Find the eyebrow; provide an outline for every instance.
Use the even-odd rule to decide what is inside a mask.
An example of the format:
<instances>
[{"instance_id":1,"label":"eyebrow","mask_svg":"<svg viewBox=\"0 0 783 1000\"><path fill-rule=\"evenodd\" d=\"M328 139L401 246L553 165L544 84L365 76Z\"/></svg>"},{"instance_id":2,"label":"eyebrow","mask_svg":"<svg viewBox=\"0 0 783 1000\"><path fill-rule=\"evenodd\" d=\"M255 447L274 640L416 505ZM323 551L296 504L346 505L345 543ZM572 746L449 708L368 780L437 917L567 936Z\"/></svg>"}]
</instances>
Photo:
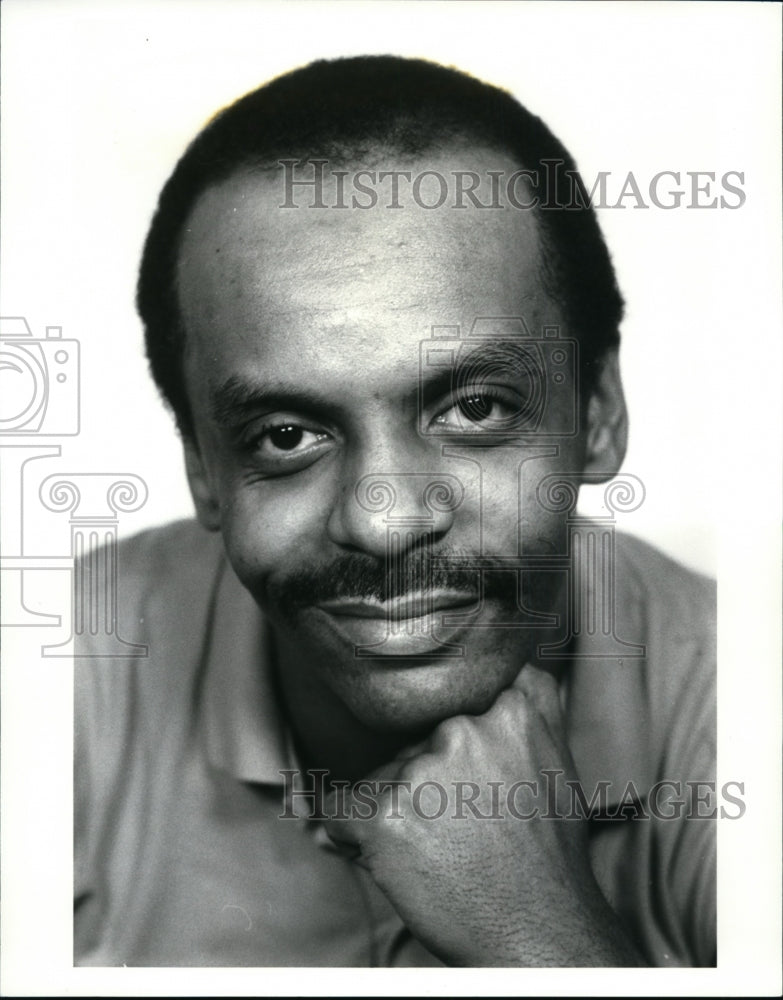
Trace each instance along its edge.
<instances>
[{"instance_id":1,"label":"eyebrow","mask_svg":"<svg viewBox=\"0 0 783 1000\"><path fill-rule=\"evenodd\" d=\"M312 389L285 382L262 382L233 375L223 382L209 389L209 405L212 418L219 426L234 427L262 411L291 410L314 415L337 416L345 411L344 397L338 402ZM413 401L417 398L424 403L446 395L455 388L469 382L472 368L479 359L483 362L505 363L512 375L524 376L524 366L519 365L519 353L528 345L489 340L486 344L482 343L459 358L457 349L454 353L454 361L429 372L423 369L417 382L406 395ZM440 349L443 342L432 341L432 348Z\"/></svg>"},{"instance_id":2,"label":"eyebrow","mask_svg":"<svg viewBox=\"0 0 783 1000\"><path fill-rule=\"evenodd\" d=\"M247 380L234 374L224 382L209 389L209 404L212 418L218 425L226 427L234 426L263 410L267 411L292 409L307 413L332 413L339 409L333 402L313 391L303 389L299 386L283 382L266 383Z\"/></svg>"},{"instance_id":3,"label":"eyebrow","mask_svg":"<svg viewBox=\"0 0 783 1000\"><path fill-rule=\"evenodd\" d=\"M434 352L445 350L453 352L451 360L440 365L428 376L422 377L420 385L420 398L424 401L444 395L454 388L463 388L475 381L482 383L490 371L497 373L504 370L507 375L516 378L523 378L531 372L529 366L533 341L493 340L488 339L473 346L471 342L455 341L453 346L436 341L426 342L429 349ZM472 349L463 350L470 342ZM538 368L538 364L534 359L533 364ZM528 362L522 361L523 356Z\"/></svg>"}]
</instances>

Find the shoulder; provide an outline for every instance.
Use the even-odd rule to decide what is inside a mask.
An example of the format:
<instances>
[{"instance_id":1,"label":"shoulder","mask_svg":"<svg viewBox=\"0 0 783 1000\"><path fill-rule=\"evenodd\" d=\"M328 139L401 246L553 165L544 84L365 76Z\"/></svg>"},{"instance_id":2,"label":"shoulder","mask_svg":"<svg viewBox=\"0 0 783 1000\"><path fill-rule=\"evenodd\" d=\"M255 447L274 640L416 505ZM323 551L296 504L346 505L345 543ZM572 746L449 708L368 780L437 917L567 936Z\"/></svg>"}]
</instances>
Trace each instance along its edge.
<instances>
[{"instance_id":1,"label":"shoulder","mask_svg":"<svg viewBox=\"0 0 783 1000\"><path fill-rule=\"evenodd\" d=\"M109 544L86 554L76 569L74 669L74 773L75 881L78 895L97 891L108 844L114 836L124 836L117 826L117 815L128 809L138 818L128 820L128 830L134 830L149 807L148 800L160 786L162 770L176 766L186 745L204 657L212 629L214 595L225 566L220 537L210 536L193 521L185 521L149 530L116 544Z\"/></svg>"},{"instance_id":2,"label":"shoulder","mask_svg":"<svg viewBox=\"0 0 783 1000\"><path fill-rule=\"evenodd\" d=\"M191 520L146 531L121 542L114 552L110 545L86 554L80 571L81 591L90 593L81 612L78 608L78 584L76 596L76 621L81 621L74 647L75 790L80 815L88 802L112 803L115 787L125 786L136 765L153 748L160 754L168 747L173 760L187 730L212 627L214 596L226 565L220 537L208 534Z\"/></svg>"},{"instance_id":3,"label":"shoulder","mask_svg":"<svg viewBox=\"0 0 783 1000\"><path fill-rule=\"evenodd\" d=\"M137 642L184 614L186 620L201 610L224 563L221 536L208 533L194 520L184 520L145 531L119 542L114 555L107 547L85 555L82 571L86 578L100 578L94 567L103 561L114 562L113 571L109 574L114 578L118 603L118 626L124 630L124 639ZM89 646L90 638L86 629L84 639Z\"/></svg>"},{"instance_id":4,"label":"shoulder","mask_svg":"<svg viewBox=\"0 0 783 1000\"><path fill-rule=\"evenodd\" d=\"M222 557L222 543L219 535L207 532L194 520L188 519L147 530L123 540L118 547L118 568L121 582L131 596L139 592L148 592L164 586L174 580L179 584L196 583L203 572L216 564Z\"/></svg>"},{"instance_id":5,"label":"shoulder","mask_svg":"<svg viewBox=\"0 0 783 1000\"><path fill-rule=\"evenodd\" d=\"M671 630L678 635L685 631L692 636L694 631L714 636L716 621L716 584L710 578L686 567L650 544L634 536L622 534L618 536L617 552L618 572L622 582L631 587L641 601L648 616L666 616Z\"/></svg>"},{"instance_id":6,"label":"shoulder","mask_svg":"<svg viewBox=\"0 0 783 1000\"><path fill-rule=\"evenodd\" d=\"M640 539L624 536L618 550L618 567L637 597L647 652L644 675L648 708L648 752L654 783L649 792L652 810L672 794L680 804L677 823L652 812L663 821L650 824L650 852L654 852L657 884L667 888L659 897L666 901L660 920L667 942L658 950L680 958L680 964L713 965L715 960L715 880L716 828L714 822L699 821L699 817L712 810L716 801L717 714L716 611L716 586L712 580L687 568ZM700 807L697 796L705 797Z\"/></svg>"},{"instance_id":7,"label":"shoulder","mask_svg":"<svg viewBox=\"0 0 783 1000\"><path fill-rule=\"evenodd\" d=\"M618 546L619 601L623 599L622 589L632 594L646 651L646 684L653 740L665 767L688 760L692 767L712 774L715 759L717 667L716 658L717 597L715 581L682 565L651 545L635 537L621 536Z\"/></svg>"},{"instance_id":8,"label":"shoulder","mask_svg":"<svg viewBox=\"0 0 783 1000\"><path fill-rule=\"evenodd\" d=\"M82 622L74 644L76 709L80 721L91 720L89 731L122 730L133 716L131 709L142 701L154 712L172 689L192 684L209 636L214 593L225 566L221 538L206 532L194 521L183 521L145 531L121 542L113 553L108 546L85 555L78 575L83 593L93 591L79 610L79 587L75 596L77 620ZM90 627L92 614L98 627Z\"/></svg>"}]
</instances>

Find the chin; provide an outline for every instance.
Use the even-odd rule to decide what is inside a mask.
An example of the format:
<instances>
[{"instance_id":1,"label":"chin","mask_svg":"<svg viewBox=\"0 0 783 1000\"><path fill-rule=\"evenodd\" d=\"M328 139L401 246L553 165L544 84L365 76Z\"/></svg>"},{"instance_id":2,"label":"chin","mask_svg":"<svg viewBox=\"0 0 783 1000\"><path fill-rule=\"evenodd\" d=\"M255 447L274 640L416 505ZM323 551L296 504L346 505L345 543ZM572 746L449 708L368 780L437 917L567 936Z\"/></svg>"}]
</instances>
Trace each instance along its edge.
<instances>
[{"instance_id":1,"label":"chin","mask_svg":"<svg viewBox=\"0 0 783 1000\"><path fill-rule=\"evenodd\" d=\"M518 671L518 665L493 661L490 668L477 669L476 658L461 657L406 661L388 658L377 658L354 661L352 669L328 678L329 686L359 722L369 729L381 733L425 733L446 719L458 715L478 715L488 710L502 690L510 684Z\"/></svg>"},{"instance_id":2,"label":"chin","mask_svg":"<svg viewBox=\"0 0 783 1000\"><path fill-rule=\"evenodd\" d=\"M421 646L414 641L415 655L407 648L407 639L396 646L407 651L398 655L357 655L357 643L365 644L371 636L365 636L362 623L349 633L343 624L310 609L299 616L293 626L278 619L279 637L286 650L290 678L293 672L300 674L300 683L319 691L324 711L345 709L366 731L419 738L446 719L459 715L479 715L491 708L499 694L513 682L539 635L522 629L460 627L447 637L457 656L432 649L432 642Z\"/></svg>"}]
</instances>

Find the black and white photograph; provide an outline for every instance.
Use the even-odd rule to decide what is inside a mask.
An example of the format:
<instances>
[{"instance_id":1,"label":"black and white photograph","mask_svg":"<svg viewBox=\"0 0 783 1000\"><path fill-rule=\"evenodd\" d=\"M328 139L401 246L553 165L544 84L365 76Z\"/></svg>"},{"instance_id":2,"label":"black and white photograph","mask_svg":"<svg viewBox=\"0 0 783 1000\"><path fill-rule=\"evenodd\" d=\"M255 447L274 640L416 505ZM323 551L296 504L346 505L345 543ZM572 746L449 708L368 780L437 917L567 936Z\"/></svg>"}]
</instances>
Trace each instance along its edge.
<instances>
[{"instance_id":1,"label":"black and white photograph","mask_svg":"<svg viewBox=\"0 0 783 1000\"><path fill-rule=\"evenodd\" d=\"M2 14L2 290L0 326L0 459L2 463L3 833L2 987L5 995L778 995L781 988L781 197L781 5L762 3L444 2L316 0L6 0Z\"/></svg>"}]
</instances>

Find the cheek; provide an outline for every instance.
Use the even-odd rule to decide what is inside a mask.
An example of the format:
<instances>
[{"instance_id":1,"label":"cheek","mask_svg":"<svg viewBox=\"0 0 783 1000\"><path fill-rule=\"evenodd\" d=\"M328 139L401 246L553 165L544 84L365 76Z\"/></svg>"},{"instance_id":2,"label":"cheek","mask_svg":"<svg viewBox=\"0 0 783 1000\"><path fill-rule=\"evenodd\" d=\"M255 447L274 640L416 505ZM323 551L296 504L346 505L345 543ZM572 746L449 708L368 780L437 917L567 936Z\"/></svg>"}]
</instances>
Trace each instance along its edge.
<instances>
[{"instance_id":1,"label":"cheek","mask_svg":"<svg viewBox=\"0 0 783 1000\"><path fill-rule=\"evenodd\" d=\"M481 477L474 476L471 490L465 492L468 500L463 513L459 544L468 548L480 545L487 554L514 556L522 551L563 552L567 537L566 512L549 509L544 505L546 477L578 471L578 458L568 449L560 447L557 455L531 455L532 448L497 448L481 457ZM553 450L547 446L542 446L541 450Z\"/></svg>"},{"instance_id":2,"label":"cheek","mask_svg":"<svg viewBox=\"0 0 783 1000\"><path fill-rule=\"evenodd\" d=\"M282 570L288 572L317 558L325 526L326 510L323 497L314 496L308 491L281 490L279 482L272 487L268 483L239 487L221 506L221 521L224 540L229 559L241 581L251 589Z\"/></svg>"}]
</instances>

